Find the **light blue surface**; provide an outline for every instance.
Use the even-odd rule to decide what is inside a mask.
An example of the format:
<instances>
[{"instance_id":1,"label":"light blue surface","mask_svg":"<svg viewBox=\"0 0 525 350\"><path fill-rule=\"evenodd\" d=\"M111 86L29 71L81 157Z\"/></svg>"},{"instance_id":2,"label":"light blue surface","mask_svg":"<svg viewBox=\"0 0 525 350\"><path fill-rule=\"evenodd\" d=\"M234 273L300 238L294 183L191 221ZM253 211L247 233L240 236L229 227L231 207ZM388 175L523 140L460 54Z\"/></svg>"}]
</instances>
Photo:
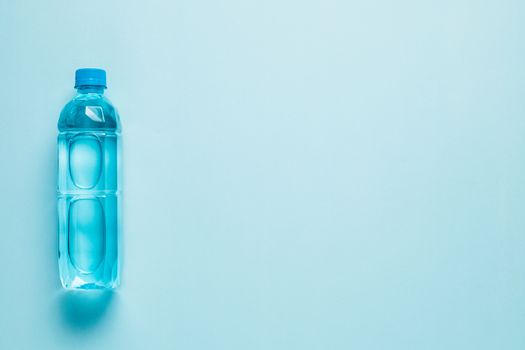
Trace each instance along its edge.
<instances>
[{"instance_id":1,"label":"light blue surface","mask_svg":"<svg viewBox=\"0 0 525 350\"><path fill-rule=\"evenodd\" d=\"M140 3L131 1L1 1L0 6L0 163L0 267L0 349L504 349L525 349L525 39L525 3L521 1L385 1L159 1ZM122 286L116 294L82 296L61 292L56 264L55 166L56 122L61 107L71 96L71 73L79 66L105 67L111 75L108 95L118 107L124 127L124 248Z\"/></svg>"}]
</instances>

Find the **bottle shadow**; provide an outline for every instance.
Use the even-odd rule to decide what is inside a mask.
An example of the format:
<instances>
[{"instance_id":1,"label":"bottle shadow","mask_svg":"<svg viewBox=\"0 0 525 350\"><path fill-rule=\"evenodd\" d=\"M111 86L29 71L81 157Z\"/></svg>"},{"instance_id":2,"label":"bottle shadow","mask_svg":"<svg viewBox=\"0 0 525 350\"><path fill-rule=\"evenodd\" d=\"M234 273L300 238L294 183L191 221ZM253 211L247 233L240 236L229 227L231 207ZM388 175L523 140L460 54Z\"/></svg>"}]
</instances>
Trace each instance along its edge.
<instances>
[{"instance_id":1,"label":"bottle shadow","mask_svg":"<svg viewBox=\"0 0 525 350\"><path fill-rule=\"evenodd\" d=\"M116 293L110 290L93 290L91 291L63 291L59 297L59 307L61 319L65 327L75 331L85 331L94 328L104 320L111 309Z\"/></svg>"}]
</instances>

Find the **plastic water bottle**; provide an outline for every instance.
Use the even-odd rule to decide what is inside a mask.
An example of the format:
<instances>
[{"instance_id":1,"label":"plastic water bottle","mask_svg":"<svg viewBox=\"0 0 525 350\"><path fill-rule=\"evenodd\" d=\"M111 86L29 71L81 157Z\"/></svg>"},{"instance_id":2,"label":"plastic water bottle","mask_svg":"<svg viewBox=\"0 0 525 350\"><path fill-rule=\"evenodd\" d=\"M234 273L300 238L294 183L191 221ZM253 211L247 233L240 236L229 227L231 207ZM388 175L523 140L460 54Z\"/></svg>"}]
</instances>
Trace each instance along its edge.
<instances>
[{"instance_id":1,"label":"plastic water bottle","mask_svg":"<svg viewBox=\"0 0 525 350\"><path fill-rule=\"evenodd\" d=\"M63 287L69 289L85 289L116 288L119 283L120 189L119 185L120 151L120 121L116 109L104 95L106 87L106 71L99 69L77 69L75 77L76 96L66 104L61 113L58 124L58 202L59 266L60 277Z\"/></svg>"}]
</instances>

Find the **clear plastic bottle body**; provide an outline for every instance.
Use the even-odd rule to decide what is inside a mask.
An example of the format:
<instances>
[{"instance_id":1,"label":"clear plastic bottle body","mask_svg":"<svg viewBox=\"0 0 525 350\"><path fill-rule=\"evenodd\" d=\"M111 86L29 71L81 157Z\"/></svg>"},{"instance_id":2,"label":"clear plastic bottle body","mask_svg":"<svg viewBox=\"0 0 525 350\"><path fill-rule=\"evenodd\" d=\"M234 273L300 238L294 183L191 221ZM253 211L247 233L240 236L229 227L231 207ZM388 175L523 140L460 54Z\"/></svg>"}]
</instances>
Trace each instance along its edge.
<instances>
[{"instance_id":1,"label":"clear plastic bottle body","mask_svg":"<svg viewBox=\"0 0 525 350\"><path fill-rule=\"evenodd\" d=\"M103 94L103 86L80 86L77 94L62 110L58 124L58 223L59 245L59 271L62 284L66 289L89 289L114 288L118 286L120 281L119 260L120 223L120 160L121 154L120 123L117 111Z\"/></svg>"}]
</instances>

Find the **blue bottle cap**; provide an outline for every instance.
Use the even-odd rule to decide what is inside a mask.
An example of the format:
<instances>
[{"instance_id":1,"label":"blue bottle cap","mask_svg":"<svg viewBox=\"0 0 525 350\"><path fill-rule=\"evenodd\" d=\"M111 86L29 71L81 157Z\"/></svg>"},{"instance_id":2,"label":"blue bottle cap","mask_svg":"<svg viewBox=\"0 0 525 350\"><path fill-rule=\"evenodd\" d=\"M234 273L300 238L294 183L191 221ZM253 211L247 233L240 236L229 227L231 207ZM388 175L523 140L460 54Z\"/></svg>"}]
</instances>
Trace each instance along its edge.
<instances>
[{"instance_id":1,"label":"blue bottle cap","mask_svg":"<svg viewBox=\"0 0 525 350\"><path fill-rule=\"evenodd\" d=\"M105 70L101 69L93 68L82 68L76 70L75 75L75 88L85 85L98 86L102 86L107 89L106 82L106 74Z\"/></svg>"}]
</instances>

